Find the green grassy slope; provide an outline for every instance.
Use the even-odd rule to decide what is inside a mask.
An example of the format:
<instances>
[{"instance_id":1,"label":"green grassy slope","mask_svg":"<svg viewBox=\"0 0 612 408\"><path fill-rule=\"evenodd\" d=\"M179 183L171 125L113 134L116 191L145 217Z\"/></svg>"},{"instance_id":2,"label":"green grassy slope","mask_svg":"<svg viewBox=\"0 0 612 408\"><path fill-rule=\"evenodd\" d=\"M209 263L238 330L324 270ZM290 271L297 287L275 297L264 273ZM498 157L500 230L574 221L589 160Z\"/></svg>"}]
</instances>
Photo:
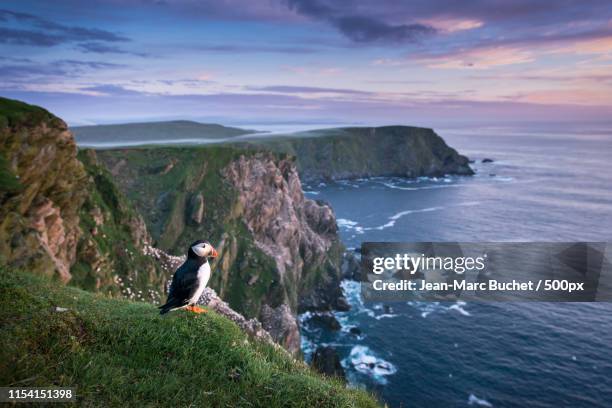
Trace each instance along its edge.
<instances>
[{"instance_id":1,"label":"green grassy slope","mask_svg":"<svg viewBox=\"0 0 612 408\"><path fill-rule=\"evenodd\" d=\"M155 307L148 304L107 298L77 289L59 285L47 279L0 268L0 323L2 330L0 341L0 385L29 386L75 386L80 406L161 406L184 407L188 406L277 407L373 407L378 405L373 398L361 391L347 389L339 382L321 377L302 363L294 360L281 350L248 338L232 322L213 312L201 315L180 311L161 318ZM57 312L56 307L69 309Z\"/></svg>"}]
</instances>

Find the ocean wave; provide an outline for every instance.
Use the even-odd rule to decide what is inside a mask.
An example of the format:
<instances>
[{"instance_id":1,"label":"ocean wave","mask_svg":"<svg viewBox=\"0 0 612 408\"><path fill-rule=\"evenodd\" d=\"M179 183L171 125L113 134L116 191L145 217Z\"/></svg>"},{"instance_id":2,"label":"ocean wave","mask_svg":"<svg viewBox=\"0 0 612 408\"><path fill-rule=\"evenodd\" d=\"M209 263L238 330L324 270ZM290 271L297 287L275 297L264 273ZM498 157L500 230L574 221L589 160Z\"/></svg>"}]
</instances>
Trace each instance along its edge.
<instances>
[{"instance_id":1,"label":"ocean wave","mask_svg":"<svg viewBox=\"0 0 612 408\"><path fill-rule=\"evenodd\" d=\"M467 206L473 206L478 205L482 202L474 201L455 204L450 206L441 206L429 207L418 209L405 210L395 214L389 217L389 221L382 225L375 227L361 227L365 230L381 230L395 226L396 221L403 217L411 214L420 213L432 212L437 211L441 211L449 208ZM358 227L356 223L353 228L357 229Z\"/></svg>"},{"instance_id":2,"label":"ocean wave","mask_svg":"<svg viewBox=\"0 0 612 408\"><path fill-rule=\"evenodd\" d=\"M462 301L458 301L458 302L452 305L447 309L450 310L454 310L465 316L471 316L471 314L462 307L466 305L466 303Z\"/></svg>"},{"instance_id":3,"label":"ocean wave","mask_svg":"<svg viewBox=\"0 0 612 408\"><path fill-rule=\"evenodd\" d=\"M377 320L380 320L384 318L393 318L398 316L398 314L396 314L384 313L384 314L372 316Z\"/></svg>"},{"instance_id":4,"label":"ocean wave","mask_svg":"<svg viewBox=\"0 0 612 408\"><path fill-rule=\"evenodd\" d=\"M413 307L419 311L422 318L427 318L429 315L440 312L442 313L446 313L450 311L456 312L464 316L472 316L464 307L466 306L466 302L458 301L452 305L448 306L439 302L431 302L411 301L407 304Z\"/></svg>"},{"instance_id":5,"label":"ocean wave","mask_svg":"<svg viewBox=\"0 0 612 408\"><path fill-rule=\"evenodd\" d=\"M308 191L304 190L303 193L306 194L315 195L319 195L320 193L320 191Z\"/></svg>"},{"instance_id":6,"label":"ocean wave","mask_svg":"<svg viewBox=\"0 0 612 408\"><path fill-rule=\"evenodd\" d=\"M342 365L346 368L353 368L360 373L368 376L378 383L383 385L387 383L386 376L392 375L397 372L397 368L391 363L375 355L367 346L359 345L355 345L351 350L349 356L342 361Z\"/></svg>"},{"instance_id":7,"label":"ocean wave","mask_svg":"<svg viewBox=\"0 0 612 408\"><path fill-rule=\"evenodd\" d=\"M454 207L473 206L481 204L481 202L475 201L465 202L449 206L442 206L428 207L420 209L412 209L399 212L389 217L387 223L377 226L369 227L361 226L357 221L341 218L336 220L338 227L353 231L358 234L363 234L367 231L376 230L382 230L394 227L397 221L401 218L411 214L441 211Z\"/></svg>"},{"instance_id":8,"label":"ocean wave","mask_svg":"<svg viewBox=\"0 0 612 408\"><path fill-rule=\"evenodd\" d=\"M350 228L354 228L358 223L355 221L354 221L347 219L342 218L338 218L336 221L338 227Z\"/></svg>"},{"instance_id":9,"label":"ocean wave","mask_svg":"<svg viewBox=\"0 0 612 408\"><path fill-rule=\"evenodd\" d=\"M317 347L317 344L306 336L301 334L300 339L300 347L304 357L304 361L306 362L310 362L315 351Z\"/></svg>"},{"instance_id":10,"label":"ocean wave","mask_svg":"<svg viewBox=\"0 0 612 408\"><path fill-rule=\"evenodd\" d=\"M400 315L395 313L389 308L385 308L382 304L378 303L369 308L364 304L361 295L361 286L360 282L349 280L343 280L340 284L344 295L351 307L350 312L335 312L336 319L340 322L343 327L351 325L349 315L364 314L377 320L396 317Z\"/></svg>"},{"instance_id":11,"label":"ocean wave","mask_svg":"<svg viewBox=\"0 0 612 408\"><path fill-rule=\"evenodd\" d=\"M476 405L478 406L491 408L494 406L490 402L484 399L479 398L473 394L470 394L467 401L468 405Z\"/></svg>"},{"instance_id":12,"label":"ocean wave","mask_svg":"<svg viewBox=\"0 0 612 408\"><path fill-rule=\"evenodd\" d=\"M343 228L347 230L351 230L355 232L357 234L364 234L365 230L365 228L361 226L359 226L357 222L350 220L341 218L336 220L336 222L339 228Z\"/></svg>"},{"instance_id":13,"label":"ocean wave","mask_svg":"<svg viewBox=\"0 0 612 408\"><path fill-rule=\"evenodd\" d=\"M449 188L456 188L465 186L465 183L450 184L438 185L431 185L415 187L405 187L401 186L391 183L381 183L389 188L394 189L409 191L414 191L434 189Z\"/></svg>"}]
</instances>

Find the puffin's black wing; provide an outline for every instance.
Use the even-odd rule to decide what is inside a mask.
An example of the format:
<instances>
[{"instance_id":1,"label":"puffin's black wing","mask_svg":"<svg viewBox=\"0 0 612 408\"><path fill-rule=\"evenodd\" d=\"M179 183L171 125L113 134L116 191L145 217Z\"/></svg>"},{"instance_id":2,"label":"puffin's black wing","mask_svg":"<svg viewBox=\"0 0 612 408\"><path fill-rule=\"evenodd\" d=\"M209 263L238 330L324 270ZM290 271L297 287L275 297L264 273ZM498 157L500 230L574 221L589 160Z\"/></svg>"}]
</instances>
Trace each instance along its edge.
<instances>
[{"instance_id":1,"label":"puffin's black wing","mask_svg":"<svg viewBox=\"0 0 612 408\"><path fill-rule=\"evenodd\" d=\"M160 314L164 314L174 309L186 306L189 300L193 296L199 285L198 274L198 266L188 260L178 268L173 277L172 282L170 287L166 304L159 307L160 311Z\"/></svg>"}]
</instances>

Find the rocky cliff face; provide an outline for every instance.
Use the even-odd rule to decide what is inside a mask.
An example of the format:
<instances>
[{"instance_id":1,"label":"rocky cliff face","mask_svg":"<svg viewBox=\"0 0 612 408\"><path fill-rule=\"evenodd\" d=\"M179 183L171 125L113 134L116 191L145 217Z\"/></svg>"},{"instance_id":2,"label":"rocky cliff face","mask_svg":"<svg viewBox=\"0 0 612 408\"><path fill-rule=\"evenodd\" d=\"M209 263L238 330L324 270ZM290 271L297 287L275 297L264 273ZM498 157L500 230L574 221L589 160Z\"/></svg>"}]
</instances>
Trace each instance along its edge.
<instances>
[{"instance_id":1,"label":"rocky cliff face","mask_svg":"<svg viewBox=\"0 0 612 408\"><path fill-rule=\"evenodd\" d=\"M280 160L270 153L260 153L250 157L242 156L228 165L222 173L238 193L239 212L235 215L242 218L253 237L256 246L274 261L276 267L281 297L273 300L273 305L264 305L260 314L260 319L267 330L291 351L298 351L300 345L298 327L294 315L302 299L309 297L320 298L319 304L310 307L331 308L335 300L322 296L325 292L316 291L320 279L327 279L330 286L338 287L340 272L337 249L340 245L334 212L329 205L304 198L298 173L293 160L286 158ZM342 296L337 291L335 296Z\"/></svg>"},{"instance_id":2,"label":"rocky cliff face","mask_svg":"<svg viewBox=\"0 0 612 408\"><path fill-rule=\"evenodd\" d=\"M287 158L279 160L272 154L260 153L250 157L242 156L224 169L223 175L232 185L238 193L240 211L236 216L242 217L253 237L257 247L274 260L278 270L286 301L295 308L303 291L308 291L309 285L305 272L319 270L327 266L331 269L338 269L337 260L331 261L328 255L334 244L339 246L335 216L331 207L325 203L313 201L304 197L298 173L293 161ZM330 266L325 263L333 262Z\"/></svg>"},{"instance_id":3,"label":"rocky cliff face","mask_svg":"<svg viewBox=\"0 0 612 408\"><path fill-rule=\"evenodd\" d=\"M83 166L76 156L77 150L73 139L64 122L42 109L6 99L0 99L0 154L3 159L3 179L13 178L14 184L4 183L0 186L0 253L5 262L14 267L23 268L43 274L56 276L66 283L72 277L70 270L77 257L77 245L81 234L79 212L86 197L87 175Z\"/></svg>"},{"instance_id":4,"label":"rocky cliff face","mask_svg":"<svg viewBox=\"0 0 612 408\"><path fill-rule=\"evenodd\" d=\"M113 183L105 170L99 166L94 153L77 156L77 147L64 122L43 109L16 101L0 98L0 256L7 265L37 273L55 276L64 281L86 288L143 300L159 300L165 278L153 260L142 253L143 245L150 239L142 218L136 214Z\"/></svg>"}]
</instances>

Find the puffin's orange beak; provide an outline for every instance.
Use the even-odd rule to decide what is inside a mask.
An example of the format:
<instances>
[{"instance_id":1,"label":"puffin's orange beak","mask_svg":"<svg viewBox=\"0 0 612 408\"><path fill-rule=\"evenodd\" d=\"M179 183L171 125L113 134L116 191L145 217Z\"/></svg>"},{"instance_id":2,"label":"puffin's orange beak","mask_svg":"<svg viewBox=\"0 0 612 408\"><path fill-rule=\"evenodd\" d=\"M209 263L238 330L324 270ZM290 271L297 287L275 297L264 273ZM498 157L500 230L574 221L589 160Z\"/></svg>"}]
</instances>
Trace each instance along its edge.
<instances>
[{"instance_id":1,"label":"puffin's orange beak","mask_svg":"<svg viewBox=\"0 0 612 408\"><path fill-rule=\"evenodd\" d=\"M213 258L213 259L218 257L218 253L216 249L215 248L211 246L212 250L210 257Z\"/></svg>"}]
</instances>

